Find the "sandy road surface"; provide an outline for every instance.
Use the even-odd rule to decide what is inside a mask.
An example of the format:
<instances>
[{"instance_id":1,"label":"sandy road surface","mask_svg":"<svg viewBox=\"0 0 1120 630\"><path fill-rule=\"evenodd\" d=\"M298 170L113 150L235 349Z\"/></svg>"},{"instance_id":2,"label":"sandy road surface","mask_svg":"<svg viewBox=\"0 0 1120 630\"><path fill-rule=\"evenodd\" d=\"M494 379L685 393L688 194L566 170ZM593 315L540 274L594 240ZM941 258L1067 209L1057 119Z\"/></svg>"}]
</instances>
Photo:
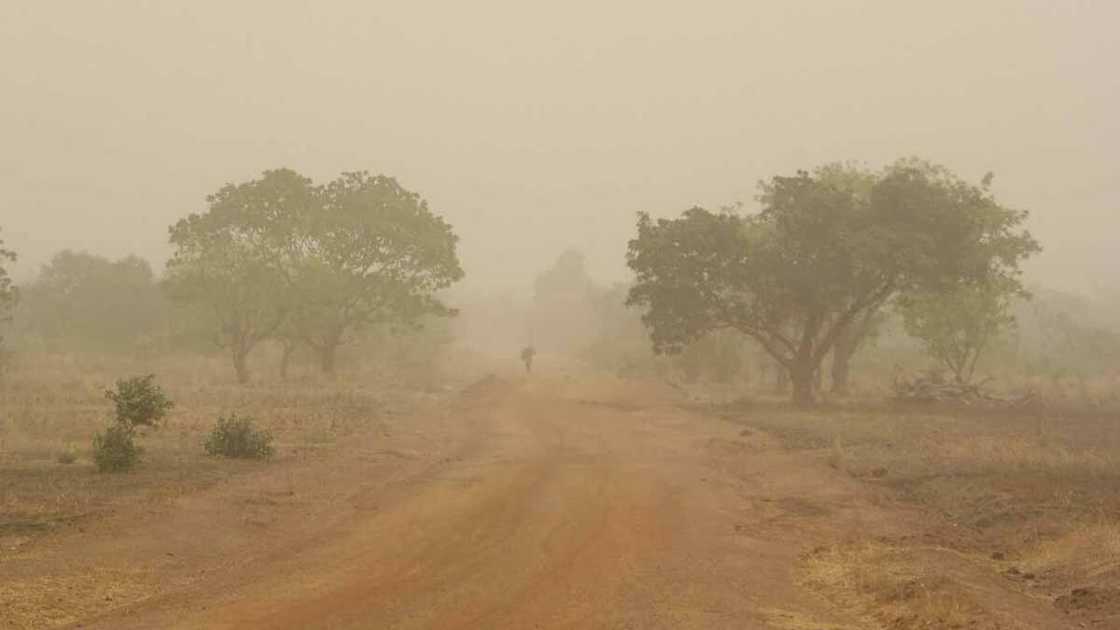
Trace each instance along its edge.
<instances>
[{"instance_id":1,"label":"sandy road surface","mask_svg":"<svg viewBox=\"0 0 1120 630\"><path fill-rule=\"evenodd\" d=\"M841 478L821 464L786 453L756 434L745 435L741 426L679 410L657 389L614 381L493 381L473 388L451 413L460 440L438 459L399 476L392 482L369 487L354 478L349 503L357 508L345 522L291 549L277 548L267 557L195 587L186 596L161 598L104 617L84 627L279 628L724 628L819 627L800 624L853 623L829 611L827 604L793 585L798 554L820 541L892 527L892 517L872 505L860 487Z\"/></svg>"},{"instance_id":2,"label":"sandy road surface","mask_svg":"<svg viewBox=\"0 0 1120 630\"><path fill-rule=\"evenodd\" d=\"M484 628L564 628L853 630L877 627L796 584L803 554L821 545L920 536L930 516L896 504L882 490L828 468L825 453L792 452L745 426L683 409L671 390L607 377L543 378L482 381L451 401L360 434L323 456L264 465L207 490L115 514L0 561L0 627L27 628L55 627L68 621L81 628ZM928 571L966 587L995 620L983 629L1067 628L1049 603L1011 590L997 577L936 547L928 548Z\"/></svg>"}]
</instances>

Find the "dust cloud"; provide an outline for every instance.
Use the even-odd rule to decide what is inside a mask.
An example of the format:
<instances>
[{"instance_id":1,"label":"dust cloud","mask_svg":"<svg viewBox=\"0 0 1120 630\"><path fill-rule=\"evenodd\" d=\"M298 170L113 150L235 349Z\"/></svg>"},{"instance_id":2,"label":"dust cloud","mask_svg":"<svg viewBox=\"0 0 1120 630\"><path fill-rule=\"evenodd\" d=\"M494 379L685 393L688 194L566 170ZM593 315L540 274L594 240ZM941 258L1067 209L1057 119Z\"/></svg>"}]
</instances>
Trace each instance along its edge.
<instances>
[{"instance_id":1,"label":"dust cloud","mask_svg":"<svg viewBox=\"0 0 1120 630\"><path fill-rule=\"evenodd\" d=\"M1057 287L1115 283L1115 235L1120 229L1116 164L1120 163L1118 4L1107 2L1006 1L921 3L701 2L684 5L628 1L539 4L509 1L384 3L358 2L169 2L107 1L10 3L0 21L0 138L0 220L8 245L22 254L14 275L26 281L54 252L68 247L108 256L141 255L159 269L169 254L166 226L204 205L204 198L226 182L246 180L269 168L288 166L319 180L353 168L388 173L429 200L459 232L467 287L523 287L563 251L574 246L585 254L592 274L603 283L626 279L622 253L638 210L670 215L694 204L752 203L757 179L844 158L879 166L909 154L949 165L970 180L994 170L996 193L1010 206L1032 210L1031 227L1046 251L1027 265L1032 279Z\"/></svg>"},{"instance_id":2,"label":"dust cloud","mask_svg":"<svg viewBox=\"0 0 1120 630\"><path fill-rule=\"evenodd\" d=\"M1113 0L804 0L371 2L367 0L9 0L0 6L0 628L173 628L1039 628L1120 627L1120 83L1120 3Z\"/></svg>"}]
</instances>

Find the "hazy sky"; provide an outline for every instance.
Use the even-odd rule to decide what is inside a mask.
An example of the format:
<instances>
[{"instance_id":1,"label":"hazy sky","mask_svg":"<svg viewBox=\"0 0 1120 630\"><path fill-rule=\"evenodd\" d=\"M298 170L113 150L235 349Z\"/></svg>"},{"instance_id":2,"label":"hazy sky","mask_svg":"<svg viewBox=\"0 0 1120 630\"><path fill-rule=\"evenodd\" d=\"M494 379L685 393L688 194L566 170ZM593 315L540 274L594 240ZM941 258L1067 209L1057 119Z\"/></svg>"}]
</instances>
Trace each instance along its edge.
<instances>
[{"instance_id":1,"label":"hazy sky","mask_svg":"<svg viewBox=\"0 0 1120 630\"><path fill-rule=\"evenodd\" d=\"M1107 0L957 1L579 2L171 1L9 1L0 6L0 221L7 243L25 254L17 273L26 276L57 249L68 247L114 256L134 252L161 263L167 254L166 228L225 182L247 179L270 167L290 166L318 180L358 168L389 174L426 197L458 229L467 276L475 282L530 283L532 275L568 246L582 248L602 281L625 278L623 255L637 209L672 214L692 205L752 201L757 179L832 160L855 159L877 166L903 155L925 156L975 180L992 169L1001 200L1034 212L1032 226L1048 250L1031 271L1044 280L1106 281L1120 270L1120 2Z\"/></svg>"}]
</instances>

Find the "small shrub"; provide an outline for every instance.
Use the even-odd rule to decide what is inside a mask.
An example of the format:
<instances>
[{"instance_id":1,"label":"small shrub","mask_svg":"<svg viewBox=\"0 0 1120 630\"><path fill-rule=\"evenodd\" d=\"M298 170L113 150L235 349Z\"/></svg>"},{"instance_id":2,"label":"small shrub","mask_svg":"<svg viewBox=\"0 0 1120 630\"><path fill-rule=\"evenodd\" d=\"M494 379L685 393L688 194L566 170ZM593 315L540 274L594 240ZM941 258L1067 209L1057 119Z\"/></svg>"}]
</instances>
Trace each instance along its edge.
<instances>
[{"instance_id":1,"label":"small shrub","mask_svg":"<svg viewBox=\"0 0 1120 630\"><path fill-rule=\"evenodd\" d=\"M242 417L233 414L228 417L219 417L217 424L205 441L204 448L208 455L236 458L261 459L270 457L275 453L272 445L273 437L268 431L257 429L252 418Z\"/></svg>"},{"instance_id":2,"label":"small shrub","mask_svg":"<svg viewBox=\"0 0 1120 630\"><path fill-rule=\"evenodd\" d=\"M108 427L104 433L97 434L93 441L93 456L99 472L124 472L129 470L137 464L140 458L141 448L135 444L133 431L120 423Z\"/></svg>"},{"instance_id":3,"label":"small shrub","mask_svg":"<svg viewBox=\"0 0 1120 630\"><path fill-rule=\"evenodd\" d=\"M145 376L119 380L117 381L115 390L106 390L105 396L114 402L117 421L130 427L145 426L155 426L175 404L166 397L160 386L154 382L155 374Z\"/></svg>"},{"instance_id":4,"label":"small shrub","mask_svg":"<svg viewBox=\"0 0 1120 630\"><path fill-rule=\"evenodd\" d=\"M123 472L132 469L139 461L142 450L135 442L135 428L139 426L155 427L174 405L154 381L155 374L118 380L115 390L106 390L105 396L115 404L115 423L95 436L93 443L94 460L100 472Z\"/></svg>"}]
</instances>

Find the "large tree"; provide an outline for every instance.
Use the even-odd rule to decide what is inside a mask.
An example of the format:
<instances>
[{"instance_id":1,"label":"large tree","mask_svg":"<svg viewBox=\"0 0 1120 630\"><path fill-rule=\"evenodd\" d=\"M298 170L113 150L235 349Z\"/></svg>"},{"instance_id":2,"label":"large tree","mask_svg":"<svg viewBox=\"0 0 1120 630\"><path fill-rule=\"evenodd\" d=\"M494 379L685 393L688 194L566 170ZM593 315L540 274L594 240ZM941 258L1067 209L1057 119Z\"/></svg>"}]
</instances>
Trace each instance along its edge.
<instances>
[{"instance_id":1,"label":"large tree","mask_svg":"<svg viewBox=\"0 0 1120 630\"><path fill-rule=\"evenodd\" d=\"M838 184L834 166L760 182L761 212L747 215L694 208L675 219L654 220L640 213L637 238L630 240L627 261L637 278L627 301L644 308L655 351L674 352L714 329L733 328L755 339L790 375L795 403L812 404L814 374L839 337L861 317L880 308L895 295L919 288L936 291L964 282L1018 282L1018 262L1038 249L1037 242L1020 228L1027 214L998 205L986 185L970 185L946 170L918 160L902 160L875 175L867 195L861 195L855 187Z\"/></svg>"},{"instance_id":2,"label":"large tree","mask_svg":"<svg viewBox=\"0 0 1120 630\"><path fill-rule=\"evenodd\" d=\"M263 339L279 338L285 346L282 371L296 343L306 344L318 353L324 372L333 375L338 348L356 331L367 325L412 326L428 315L448 315L455 312L437 299L437 293L464 276L456 254L457 239L448 223L432 212L424 200L389 177L348 172L323 187L291 170L266 171L260 179L225 187L208 199L209 211L187 217L171 228L171 241L177 250L168 265L168 286L173 296L211 307L219 323L218 341L230 350L239 381L249 380L247 356Z\"/></svg>"},{"instance_id":3,"label":"large tree","mask_svg":"<svg viewBox=\"0 0 1120 630\"><path fill-rule=\"evenodd\" d=\"M170 240L175 250L167 265L166 287L173 298L210 309L218 326L214 333L215 343L229 350L239 383L250 381L248 357L257 344L273 335L284 321L291 308L289 283L283 263L287 252L299 239L300 227L297 219L312 213L318 202L318 195L310 180L291 170L281 169L264 172L261 178L240 184L228 184L206 199L210 208L205 212L192 214L170 227Z\"/></svg>"},{"instance_id":4,"label":"large tree","mask_svg":"<svg viewBox=\"0 0 1120 630\"><path fill-rule=\"evenodd\" d=\"M293 216L291 224L297 226L295 238L288 243L283 264L289 287L290 322L284 328L316 350L324 373L334 374L338 348L355 332L370 325L414 327L427 316L448 316L456 312L438 300L437 293L464 277L456 252L457 238L449 224L433 212L419 195L406 189L391 177L354 172L344 174L317 191L318 203L302 216Z\"/></svg>"}]
</instances>

